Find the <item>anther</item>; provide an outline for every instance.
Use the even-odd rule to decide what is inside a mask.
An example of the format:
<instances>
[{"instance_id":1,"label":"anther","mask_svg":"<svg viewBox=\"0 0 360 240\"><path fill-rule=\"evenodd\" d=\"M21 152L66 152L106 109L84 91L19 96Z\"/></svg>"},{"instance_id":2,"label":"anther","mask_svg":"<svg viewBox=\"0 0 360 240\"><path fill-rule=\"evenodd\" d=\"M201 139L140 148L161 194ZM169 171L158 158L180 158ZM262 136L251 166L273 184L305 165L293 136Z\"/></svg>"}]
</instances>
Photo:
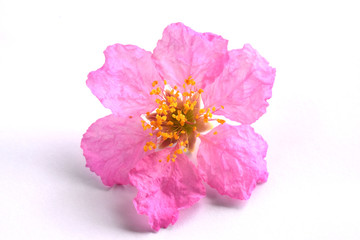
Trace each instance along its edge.
<instances>
[{"instance_id":1,"label":"anther","mask_svg":"<svg viewBox=\"0 0 360 240\"><path fill-rule=\"evenodd\" d=\"M227 121L221 119L217 119L217 122L221 124L223 124Z\"/></svg>"}]
</instances>

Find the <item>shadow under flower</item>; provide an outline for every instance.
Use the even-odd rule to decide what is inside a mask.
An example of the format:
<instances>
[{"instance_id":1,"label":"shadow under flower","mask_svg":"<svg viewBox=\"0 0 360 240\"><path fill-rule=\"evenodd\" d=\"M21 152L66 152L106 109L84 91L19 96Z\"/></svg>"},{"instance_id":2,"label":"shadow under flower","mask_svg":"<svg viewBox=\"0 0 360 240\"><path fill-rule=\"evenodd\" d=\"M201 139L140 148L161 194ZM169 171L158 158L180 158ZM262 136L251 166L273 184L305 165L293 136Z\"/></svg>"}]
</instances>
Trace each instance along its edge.
<instances>
[{"instance_id":1,"label":"shadow under flower","mask_svg":"<svg viewBox=\"0 0 360 240\"><path fill-rule=\"evenodd\" d=\"M138 214L133 204L133 199L135 198L137 191L134 187L130 186L124 186L118 185L111 188L112 196L112 208L111 206L112 214L114 215L117 226L125 230L133 232L142 233L148 233L155 232L151 228L148 222L147 216L141 215Z\"/></svg>"},{"instance_id":2,"label":"shadow under flower","mask_svg":"<svg viewBox=\"0 0 360 240\"><path fill-rule=\"evenodd\" d=\"M137 213L133 204L133 200L137 193L136 187L128 186L124 186L118 185L111 188L104 187L100 180L95 174L90 172L89 169L84 167L84 160L82 159L81 150L76 149L72 146L68 146L61 148L68 150L51 156L52 161L48 165L54 174L63 178L65 177L67 181L81 184L83 186L85 185L88 190L81 192L81 197L86 198L88 202L93 198L86 206L92 209L96 205L102 204L111 220L104 220L104 225L111 227L120 228L126 231L144 234L155 233L148 223L148 217ZM220 194L214 189L205 184L207 193L205 198L212 206L240 209L246 205L246 201L237 200ZM189 208L181 210L177 224L183 225L190 220L199 210L204 202L200 201ZM103 211L92 211L93 223L98 223L98 218L103 220ZM95 189L95 194L90 196L84 196L91 189ZM101 191L106 193L99 198L96 192ZM172 225L168 227L171 229Z\"/></svg>"},{"instance_id":3,"label":"shadow under flower","mask_svg":"<svg viewBox=\"0 0 360 240\"><path fill-rule=\"evenodd\" d=\"M106 190L101 182L98 177L94 173L90 172L88 168L85 167L85 161L80 148L78 146L77 142L73 144L63 143L61 144L63 145L53 144L58 146L58 148L64 150L60 152L52 150L56 153L51 154L51 156L48 156L49 161L47 161L47 169L51 171L54 176L60 177L64 180L74 183L79 183L87 187L91 187L95 188L99 190Z\"/></svg>"},{"instance_id":4,"label":"shadow under flower","mask_svg":"<svg viewBox=\"0 0 360 240\"><path fill-rule=\"evenodd\" d=\"M219 194L217 191L206 184L206 188L207 194L206 198L209 200L210 204L215 206L231 208L239 209L244 208L247 202L248 201L235 199L229 197L229 196Z\"/></svg>"}]
</instances>

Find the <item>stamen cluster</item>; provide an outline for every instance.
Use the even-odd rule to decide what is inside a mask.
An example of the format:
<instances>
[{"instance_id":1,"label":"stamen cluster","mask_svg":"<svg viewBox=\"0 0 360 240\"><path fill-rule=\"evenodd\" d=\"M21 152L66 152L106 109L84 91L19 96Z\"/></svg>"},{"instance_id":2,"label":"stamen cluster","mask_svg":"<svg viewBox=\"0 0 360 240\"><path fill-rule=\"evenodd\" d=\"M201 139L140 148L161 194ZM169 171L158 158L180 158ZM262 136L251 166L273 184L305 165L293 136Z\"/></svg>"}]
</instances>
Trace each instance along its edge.
<instances>
[{"instance_id":1,"label":"stamen cluster","mask_svg":"<svg viewBox=\"0 0 360 240\"><path fill-rule=\"evenodd\" d=\"M156 142L148 141L144 147L144 151L152 150L157 148L161 149L174 146L174 150L167 157L166 161L175 161L178 155L188 151L192 152L195 146L196 138L200 136L200 133L210 130L213 126L209 122L212 118L216 108L200 108L201 100L201 94L205 91L196 88L196 84L193 78L189 76L183 85L183 90L181 93L177 86L170 87L164 79L164 89L158 86L158 80L152 83L153 88L150 92L150 95L155 95L158 97L155 101L158 106L154 112L147 112L145 117L142 121L142 126L145 131L150 129L149 135L156 136ZM223 124L226 120L216 119L218 123Z\"/></svg>"}]
</instances>

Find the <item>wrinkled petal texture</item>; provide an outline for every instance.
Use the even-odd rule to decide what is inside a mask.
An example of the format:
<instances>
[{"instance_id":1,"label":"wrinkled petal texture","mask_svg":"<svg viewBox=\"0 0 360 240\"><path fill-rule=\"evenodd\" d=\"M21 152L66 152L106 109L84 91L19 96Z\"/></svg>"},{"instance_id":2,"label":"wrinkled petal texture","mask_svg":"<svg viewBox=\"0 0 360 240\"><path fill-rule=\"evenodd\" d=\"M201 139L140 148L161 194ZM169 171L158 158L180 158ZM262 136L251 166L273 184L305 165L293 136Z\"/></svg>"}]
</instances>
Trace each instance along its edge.
<instances>
[{"instance_id":1,"label":"wrinkled petal texture","mask_svg":"<svg viewBox=\"0 0 360 240\"><path fill-rule=\"evenodd\" d=\"M157 231L161 228L166 228L169 224L173 224L177 221L179 210L185 208L189 207L205 196L205 189L203 185L197 169L188 159L185 154L179 155L175 162L168 162L164 161L160 163L159 159L165 160L171 149L166 149L159 152L151 154L138 163L134 169L130 173L130 181L138 190L138 194L134 200L134 204L139 214L146 214L149 218L149 223L153 229Z\"/></svg>"},{"instance_id":2,"label":"wrinkled petal texture","mask_svg":"<svg viewBox=\"0 0 360 240\"><path fill-rule=\"evenodd\" d=\"M112 186L115 184L129 184L128 172L136 165L136 163L145 156L145 152L143 151L143 147L150 138L142 128L140 123L140 119L125 119L118 117L115 115L110 115L96 121L96 122L92 124L84 135L81 144L86 161L86 166L88 167L100 177L105 185Z\"/></svg>"},{"instance_id":3,"label":"wrinkled petal texture","mask_svg":"<svg viewBox=\"0 0 360 240\"><path fill-rule=\"evenodd\" d=\"M211 86L207 87L202 95L205 107L219 107L223 104L224 109L219 108L216 114L224 116L232 120L245 124L250 124L254 122L266 112L266 108L268 104L266 100L272 97L272 88L275 76L275 69L269 66L268 62L255 50L247 43L242 49L233 50L229 52L229 60L222 73Z\"/></svg>"},{"instance_id":4,"label":"wrinkled petal texture","mask_svg":"<svg viewBox=\"0 0 360 240\"><path fill-rule=\"evenodd\" d=\"M235 126L225 124L219 126L201 138L201 142L198 154L198 164L205 181L212 187L216 189L220 194L229 196L235 198L245 200L249 198L257 183L261 183L267 181L268 173L266 167L266 163L264 159L267 151L267 145L261 136L255 133L252 127L247 125ZM215 130L218 134L214 135Z\"/></svg>"},{"instance_id":5,"label":"wrinkled petal texture","mask_svg":"<svg viewBox=\"0 0 360 240\"><path fill-rule=\"evenodd\" d=\"M204 88L206 84L212 83L218 75L222 72L224 65L228 58L227 51L227 41L220 36L210 33L198 33L180 23L170 25L164 30L162 39L158 41L157 45L153 53L153 58L161 76L165 79L172 85L183 86L184 80L191 76L195 79L198 87Z\"/></svg>"},{"instance_id":6,"label":"wrinkled petal texture","mask_svg":"<svg viewBox=\"0 0 360 240\"><path fill-rule=\"evenodd\" d=\"M155 106L155 98L149 94L152 88L152 82L160 79L154 64L151 58L151 53L135 46L131 45L126 45L116 44L108 47L104 52L105 56L105 63L101 68L96 71L89 73L88 77L87 84L93 93L102 103L105 107L110 109L115 114L129 116L139 116L146 112L154 110Z\"/></svg>"}]
</instances>

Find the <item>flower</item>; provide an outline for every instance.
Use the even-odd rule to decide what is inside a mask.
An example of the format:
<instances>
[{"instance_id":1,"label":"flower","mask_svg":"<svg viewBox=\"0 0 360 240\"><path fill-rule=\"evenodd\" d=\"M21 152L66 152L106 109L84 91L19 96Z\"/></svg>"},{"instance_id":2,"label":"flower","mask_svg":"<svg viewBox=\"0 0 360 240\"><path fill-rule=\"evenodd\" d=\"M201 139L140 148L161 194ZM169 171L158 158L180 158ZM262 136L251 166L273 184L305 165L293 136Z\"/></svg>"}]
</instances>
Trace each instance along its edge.
<instances>
[{"instance_id":1,"label":"flower","mask_svg":"<svg viewBox=\"0 0 360 240\"><path fill-rule=\"evenodd\" d=\"M268 175L265 158L267 150L267 144L260 135L256 134L250 125L266 112L276 71L248 43L241 49L227 51L227 41L220 36L210 33L198 33L180 23L168 25L152 54L136 46L116 44L108 47L105 51L105 64L99 69L89 74L87 84L93 93L112 114L98 120L92 124L84 135L81 144L88 167L100 177L105 185L130 184L138 189L134 204L138 213L147 215L152 228L157 231L177 221L179 210L191 206L205 196L204 182L222 194L238 199L248 199L257 183L266 182ZM242 124L235 126L228 124L226 118Z\"/></svg>"}]
</instances>

